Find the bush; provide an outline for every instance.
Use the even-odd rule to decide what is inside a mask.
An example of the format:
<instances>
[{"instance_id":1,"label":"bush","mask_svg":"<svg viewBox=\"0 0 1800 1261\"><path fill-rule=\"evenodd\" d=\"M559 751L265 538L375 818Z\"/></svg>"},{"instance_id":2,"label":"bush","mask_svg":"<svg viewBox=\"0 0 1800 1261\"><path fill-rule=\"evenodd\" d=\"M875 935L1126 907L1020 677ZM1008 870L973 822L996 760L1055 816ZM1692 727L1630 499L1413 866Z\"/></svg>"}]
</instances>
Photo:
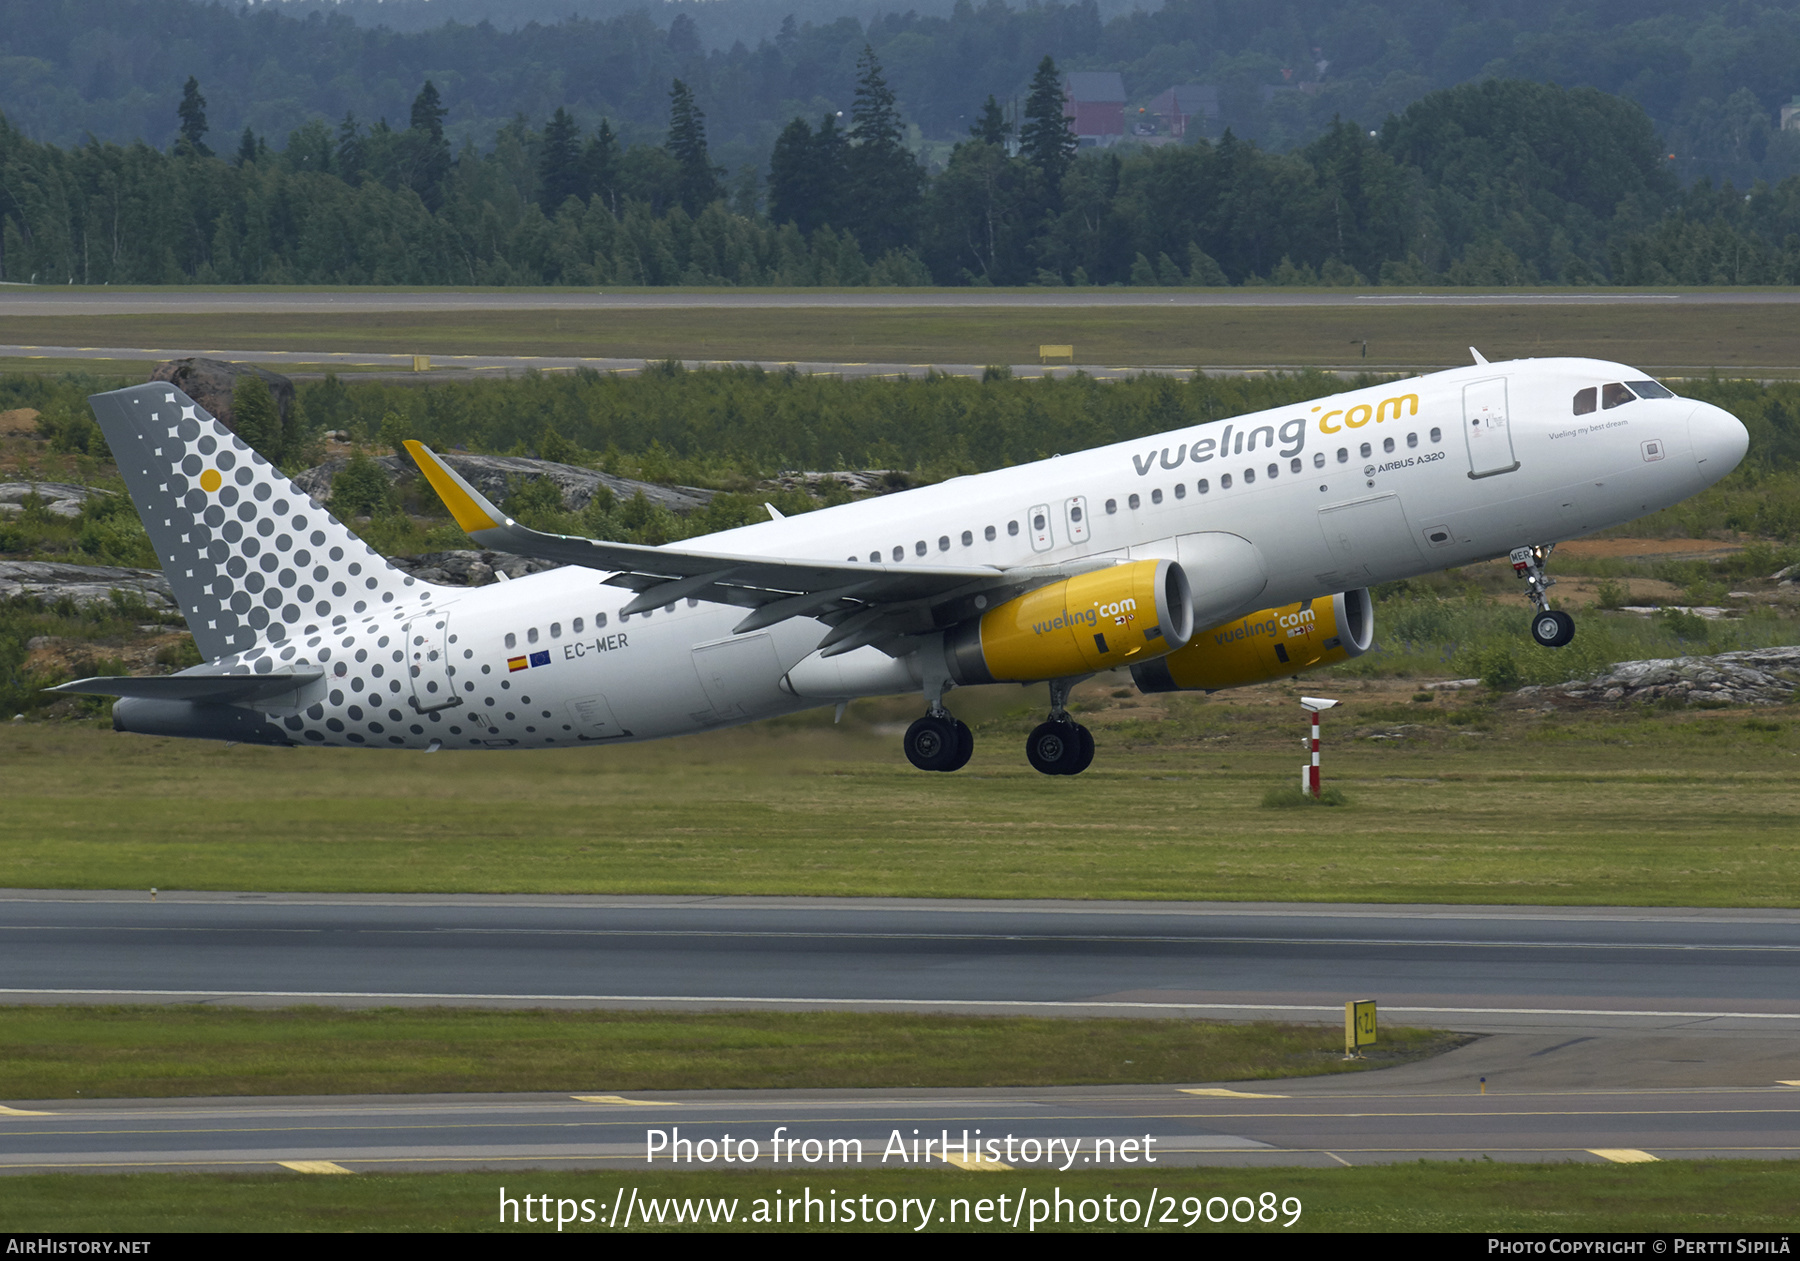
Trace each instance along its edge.
<instances>
[{"instance_id":1,"label":"bush","mask_svg":"<svg viewBox=\"0 0 1800 1261\"><path fill-rule=\"evenodd\" d=\"M233 386L232 405L235 431L249 446L273 464L280 464L283 452L283 434L281 418L274 398L266 382L259 376L247 374L239 377Z\"/></svg>"},{"instance_id":2,"label":"bush","mask_svg":"<svg viewBox=\"0 0 1800 1261\"><path fill-rule=\"evenodd\" d=\"M329 506L333 514L344 520L365 516L389 515L398 510L398 501L385 470L360 449L335 476L332 483L332 494Z\"/></svg>"}]
</instances>

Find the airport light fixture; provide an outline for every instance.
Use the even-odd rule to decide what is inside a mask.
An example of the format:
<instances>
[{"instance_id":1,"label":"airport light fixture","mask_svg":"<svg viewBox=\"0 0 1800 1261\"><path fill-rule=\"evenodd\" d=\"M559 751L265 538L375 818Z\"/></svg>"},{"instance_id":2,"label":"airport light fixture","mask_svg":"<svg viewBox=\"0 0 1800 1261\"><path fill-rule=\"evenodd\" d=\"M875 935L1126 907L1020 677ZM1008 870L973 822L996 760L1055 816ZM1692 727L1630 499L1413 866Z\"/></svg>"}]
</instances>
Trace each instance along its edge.
<instances>
[{"instance_id":1,"label":"airport light fixture","mask_svg":"<svg viewBox=\"0 0 1800 1261\"><path fill-rule=\"evenodd\" d=\"M1309 764L1302 764L1302 792L1309 791L1317 799L1321 794L1320 740L1320 713L1339 704L1335 699L1302 696L1300 700L1302 708L1310 714L1311 730L1310 740L1302 740L1310 749L1311 759Z\"/></svg>"}]
</instances>

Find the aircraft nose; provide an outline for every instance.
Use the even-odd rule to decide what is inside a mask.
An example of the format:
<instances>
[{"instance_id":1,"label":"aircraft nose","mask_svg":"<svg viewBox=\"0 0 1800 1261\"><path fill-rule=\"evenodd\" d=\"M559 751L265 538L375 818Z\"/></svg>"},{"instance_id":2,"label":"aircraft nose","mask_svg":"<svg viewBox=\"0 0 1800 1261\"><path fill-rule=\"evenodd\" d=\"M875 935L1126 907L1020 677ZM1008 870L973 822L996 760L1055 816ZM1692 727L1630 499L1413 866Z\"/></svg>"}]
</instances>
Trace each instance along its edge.
<instances>
[{"instance_id":1,"label":"aircraft nose","mask_svg":"<svg viewBox=\"0 0 1800 1261\"><path fill-rule=\"evenodd\" d=\"M1736 417L1719 407L1700 402L1689 416L1690 442L1697 465L1708 478L1715 481L1727 475L1741 462L1748 449L1748 430Z\"/></svg>"}]
</instances>

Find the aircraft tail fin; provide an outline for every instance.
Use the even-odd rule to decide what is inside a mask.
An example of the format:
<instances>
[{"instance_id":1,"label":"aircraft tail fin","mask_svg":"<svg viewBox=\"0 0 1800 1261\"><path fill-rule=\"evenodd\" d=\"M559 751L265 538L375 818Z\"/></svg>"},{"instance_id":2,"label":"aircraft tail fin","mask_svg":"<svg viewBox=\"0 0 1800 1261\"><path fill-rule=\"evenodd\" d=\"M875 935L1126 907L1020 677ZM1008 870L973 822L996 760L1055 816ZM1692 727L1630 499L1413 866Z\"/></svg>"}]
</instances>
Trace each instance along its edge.
<instances>
[{"instance_id":1,"label":"aircraft tail fin","mask_svg":"<svg viewBox=\"0 0 1800 1261\"><path fill-rule=\"evenodd\" d=\"M438 590L389 563L243 441L172 384L152 382L90 397L91 405L202 655L209 660L234 659L257 662L259 670L294 656L293 641L378 617L390 605L430 608Z\"/></svg>"}]
</instances>

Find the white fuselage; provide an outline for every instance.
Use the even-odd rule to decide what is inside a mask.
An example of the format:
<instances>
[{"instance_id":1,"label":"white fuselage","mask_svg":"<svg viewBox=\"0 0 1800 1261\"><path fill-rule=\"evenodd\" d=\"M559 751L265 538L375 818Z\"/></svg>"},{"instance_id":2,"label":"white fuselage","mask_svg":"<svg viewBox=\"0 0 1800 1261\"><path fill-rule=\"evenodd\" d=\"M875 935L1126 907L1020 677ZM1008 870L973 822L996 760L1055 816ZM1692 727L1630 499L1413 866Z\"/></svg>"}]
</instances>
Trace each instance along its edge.
<instances>
[{"instance_id":1,"label":"white fuselage","mask_svg":"<svg viewBox=\"0 0 1800 1261\"><path fill-rule=\"evenodd\" d=\"M1646 377L1620 364L1566 359L1481 364L1122 443L690 540L686 546L715 553L839 561L1013 567L1099 556L1182 556L1205 627L1254 610L1493 557L1520 545L1579 537L1678 502L1723 477L1744 454L1744 428L1724 411L1686 398L1643 399L1575 415L1576 392ZM569 567L474 590L437 589L431 617L442 620L443 679L461 704L416 715L393 693L394 624L311 639L300 657L324 665L328 675L270 718L318 743L342 744L341 730L367 730L372 712L395 715L355 741L368 747L537 747L655 738L754 720L827 702L831 695L794 695L783 678L813 654L828 626L802 617L734 637L743 608L686 600L625 619L618 611L634 597L593 570ZM1233 570L1212 575L1181 542L1190 536L1231 537ZM870 647L844 657L880 658L863 671L875 693L900 690L896 667Z\"/></svg>"}]
</instances>

